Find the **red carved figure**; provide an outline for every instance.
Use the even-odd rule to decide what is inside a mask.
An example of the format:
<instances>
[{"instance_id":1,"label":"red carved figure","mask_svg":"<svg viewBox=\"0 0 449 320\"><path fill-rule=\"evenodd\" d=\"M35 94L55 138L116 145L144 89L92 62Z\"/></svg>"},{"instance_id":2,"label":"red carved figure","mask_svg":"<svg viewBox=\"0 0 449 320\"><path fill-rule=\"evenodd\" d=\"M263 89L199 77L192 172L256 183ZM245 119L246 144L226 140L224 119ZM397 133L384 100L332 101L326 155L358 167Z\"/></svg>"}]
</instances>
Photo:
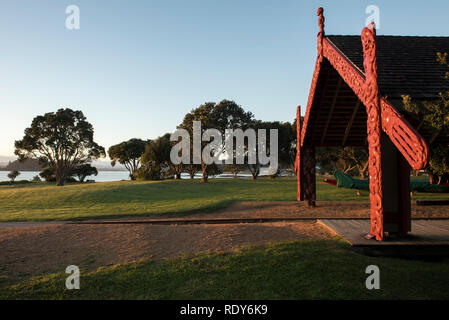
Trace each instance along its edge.
<instances>
[{"instance_id":1,"label":"red carved figure","mask_svg":"<svg viewBox=\"0 0 449 320\"><path fill-rule=\"evenodd\" d=\"M322 62L323 56L323 41L325 33L324 32L324 25L325 19L323 13L324 12L323 8L320 7L317 12L317 16L319 17L318 22L320 30L317 36L318 40L318 57L320 63Z\"/></svg>"},{"instance_id":2,"label":"red carved figure","mask_svg":"<svg viewBox=\"0 0 449 320\"><path fill-rule=\"evenodd\" d=\"M363 46L365 77L366 75L365 86L364 99L367 112L367 132L369 147L369 173L371 210L370 208L371 226L370 233L375 236L377 240L383 240L383 215L382 192L382 178L381 155L381 115L379 91L378 87L377 72L376 45L375 39L376 33L373 22L370 26L363 29L361 38Z\"/></svg>"},{"instance_id":3,"label":"red carved figure","mask_svg":"<svg viewBox=\"0 0 449 320\"><path fill-rule=\"evenodd\" d=\"M303 171L301 157L301 134L300 113L300 106L298 106L297 109L296 120L297 132L297 150L295 164L295 171L297 175L297 201L303 201L303 192L302 187L303 177Z\"/></svg>"}]
</instances>

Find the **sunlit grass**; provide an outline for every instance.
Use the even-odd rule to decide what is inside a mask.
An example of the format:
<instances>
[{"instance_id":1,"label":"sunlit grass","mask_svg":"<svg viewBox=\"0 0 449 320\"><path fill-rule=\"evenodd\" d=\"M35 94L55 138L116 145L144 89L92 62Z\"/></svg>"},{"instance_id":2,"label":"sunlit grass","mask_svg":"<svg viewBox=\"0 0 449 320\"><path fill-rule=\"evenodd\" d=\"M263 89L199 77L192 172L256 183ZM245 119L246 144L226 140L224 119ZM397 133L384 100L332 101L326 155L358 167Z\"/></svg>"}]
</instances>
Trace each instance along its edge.
<instances>
[{"instance_id":1,"label":"sunlit grass","mask_svg":"<svg viewBox=\"0 0 449 320\"><path fill-rule=\"evenodd\" d=\"M255 181L248 179L211 179L209 184L203 184L196 180L166 181L158 182L136 181L127 181L81 184L69 184L63 187L43 183L12 186L0 186L0 221L32 221L107 218L129 216L135 216L169 214L180 215L198 211L214 210L228 206L232 201L294 201L296 197L296 178L262 178ZM317 199L323 201L368 201L368 192L363 191L359 197L356 190L344 189L323 183L321 178L317 178ZM449 199L449 194L420 194L412 197L413 200L424 199Z\"/></svg>"}]
</instances>

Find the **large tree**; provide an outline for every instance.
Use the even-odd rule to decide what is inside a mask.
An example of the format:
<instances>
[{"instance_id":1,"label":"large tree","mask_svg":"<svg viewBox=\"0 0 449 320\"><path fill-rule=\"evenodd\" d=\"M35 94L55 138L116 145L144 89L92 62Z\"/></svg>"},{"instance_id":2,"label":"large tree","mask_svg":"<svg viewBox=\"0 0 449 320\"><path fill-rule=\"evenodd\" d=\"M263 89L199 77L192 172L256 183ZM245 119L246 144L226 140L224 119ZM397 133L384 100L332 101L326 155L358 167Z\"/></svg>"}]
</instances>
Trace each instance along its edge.
<instances>
[{"instance_id":1,"label":"large tree","mask_svg":"<svg viewBox=\"0 0 449 320\"><path fill-rule=\"evenodd\" d=\"M127 141L122 142L116 145L111 146L108 150L108 154L111 160L111 165L114 166L118 162L123 165L129 171L129 175L131 180L135 180L137 171L139 169L141 157L145 150L145 146L150 142L139 139L134 138Z\"/></svg>"},{"instance_id":2,"label":"large tree","mask_svg":"<svg viewBox=\"0 0 449 320\"><path fill-rule=\"evenodd\" d=\"M29 158L38 158L43 167L49 167L54 169L56 180L58 186L63 186L68 175L73 168L90 162L94 159L105 156L105 151L103 147L94 142L93 137L94 133L93 126L88 122L81 111L75 111L68 108L64 109L60 109L56 112L50 112L34 118L30 127L25 129L25 134L22 140L15 141L15 154L22 160Z\"/></svg>"},{"instance_id":3,"label":"large tree","mask_svg":"<svg viewBox=\"0 0 449 320\"><path fill-rule=\"evenodd\" d=\"M254 117L251 112L247 112L240 106L233 101L224 99L220 103L208 102L203 104L186 114L182 123L177 127L185 129L189 132L191 141L190 142L191 149L193 146L193 121L201 121L201 135L208 129L216 129L220 131L222 135L222 145L220 145L219 150L214 150L215 153L222 153L223 151L225 140L225 129L240 129L244 130L251 126ZM209 175L208 164L205 163L201 156L201 165L202 177L201 182L207 182ZM201 151L210 142L202 141L201 144ZM193 153L191 150L191 162L193 162Z\"/></svg>"}]
</instances>

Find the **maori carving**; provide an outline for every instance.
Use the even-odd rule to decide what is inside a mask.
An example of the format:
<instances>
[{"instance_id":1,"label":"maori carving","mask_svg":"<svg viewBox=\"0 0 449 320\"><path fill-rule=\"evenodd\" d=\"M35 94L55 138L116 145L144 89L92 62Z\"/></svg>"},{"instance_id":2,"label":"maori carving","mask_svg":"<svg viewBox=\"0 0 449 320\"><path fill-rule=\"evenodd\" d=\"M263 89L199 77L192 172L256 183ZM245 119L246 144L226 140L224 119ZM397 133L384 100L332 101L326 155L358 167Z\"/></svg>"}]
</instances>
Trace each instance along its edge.
<instances>
[{"instance_id":1,"label":"maori carving","mask_svg":"<svg viewBox=\"0 0 449 320\"><path fill-rule=\"evenodd\" d=\"M368 118L367 122L368 140L370 148L370 174L371 228L371 234L375 236L377 240L382 240L383 236L382 174L381 169L381 148L380 141L381 129L386 133L413 169L422 169L428 164L429 150L425 141L421 136L395 109L386 99L380 96L377 79L376 45L375 40L376 32L373 23L362 31L362 40L364 56L364 70L360 69L346 57L330 39L325 37L323 9L319 8L317 12L320 30L318 34L318 56L316 62L307 104L306 112L300 137L300 147L303 170L303 193L310 204L315 202L315 179L311 179L311 171L315 174L314 146L307 145L311 142L307 140L311 132L310 115L314 101L322 65L323 58L326 58L360 100L366 107Z\"/></svg>"},{"instance_id":2,"label":"maori carving","mask_svg":"<svg viewBox=\"0 0 449 320\"><path fill-rule=\"evenodd\" d=\"M364 58L364 66L366 79L364 89L364 99L367 112L367 135L369 146L369 172L370 194L370 208L371 226L370 233L375 236L377 240L383 240L383 206L382 199L383 195L382 188L381 146L381 116L380 99L377 78L377 69L376 46L375 38L376 34L373 22L369 26L363 29L361 39L362 39Z\"/></svg>"},{"instance_id":3,"label":"maori carving","mask_svg":"<svg viewBox=\"0 0 449 320\"><path fill-rule=\"evenodd\" d=\"M406 121L402 115L398 113L395 109L385 98L381 98L382 128L389 136L391 140L402 154L413 169L418 170L422 169L427 165L429 154L429 149L427 144L420 134Z\"/></svg>"},{"instance_id":4,"label":"maori carving","mask_svg":"<svg viewBox=\"0 0 449 320\"><path fill-rule=\"evenodd\" d=\"M300 106L298 106L297 109L296 119L297 133L297 149L295 165L295 171L297 175L297 201L304 201L302 184L303 182L303 171L301 157L301 133L300 112Z\"/></svg>"},{"instance_id":5,"label":"maori carving","mask_svg":"<svg viewBox=\"0 0 449 320\"><path fill-rule=\"evenodd\" d=\"M324 10L322 7L319 7L317 13L318 19L318 23L320 30L317 36L317 40L318 42L317 46L318 52L318 59L321 64L323 57L323 41L325 34L324 29L324 25L325 19L323 14Z\"/></svg>"},{"instance_id":6,"label":"maori carving","mask_svg":"<svg viewBox=\"0 0 449 320\"><path fill-rule=\"evenodd\" d=\"M327 37L323 43L323 47L324 57L326 57L334 68L362 102L365 102L364 97L365 99L364 89L365 79L361 72L357 70L353 64L331 43Z\"/></svg>"},{"instance_id":7,"label":"maori carving","mask_svg":"<svg viewBox=\"0 0 449 320\"><path fill-rule=\"evenodd\" d=\"M303 170L303 174L305 185L305 197L307 200L309 206L315 206L316 198L316 175L315 168L316 164L315 157L315 146L303 146L301 149L304 163Z\"/></svg>"},{"instance_id":8,"label":"maori carving","mask_svg":"<svg viewBox=\"0 0 449 320\"><path fill-rule=\"evenodd\" d=\"M422 169L427 165L429 152L427 144L420 134L411 126L405 118L398 113L395 109L384 97L380 99L381 108L382 130L387 133L395 145L405 157L412 168L416 170ZM323 49L324 55L335 69L363 103L367 105L365 90L365 78L361 72L335 47L329 39L325 38L323 44Z\"/></svg>"}]
</instances>

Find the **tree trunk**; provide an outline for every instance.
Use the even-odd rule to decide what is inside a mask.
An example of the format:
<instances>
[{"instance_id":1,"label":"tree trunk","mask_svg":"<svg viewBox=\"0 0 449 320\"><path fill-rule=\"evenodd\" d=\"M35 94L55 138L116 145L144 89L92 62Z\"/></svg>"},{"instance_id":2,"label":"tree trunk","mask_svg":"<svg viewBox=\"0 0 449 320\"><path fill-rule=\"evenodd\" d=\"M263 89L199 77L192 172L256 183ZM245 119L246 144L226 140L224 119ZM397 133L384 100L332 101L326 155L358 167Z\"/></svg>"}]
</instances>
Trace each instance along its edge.
<instances>
[{"instance_id":1,"label":"tree trunk","mask_svg":"<svg viewBox=\"0 0 449 320\"><path fill-rule=\"evenodd\" d=\"M64 186L64 182L65 182L63 177L57 176L56 178L57 184L55 185L60 186Z\"/></svg>"},{"instance_id":2,"label":"tree trunk","mask_svg":"<svg viewBox=\"0 0 449 320\"><path fill-rule=\"evenodd\" d=\"M175 178L176 179L181 179L181 173L176 173Z\"/></svg>"},{"instance_id":3,"label":"tree trunk","mask_svg":"<svg viewBox=\"0 0 449 320\"><path fill-rule=\"evenodd\" d=\"M202 177L201 182L203 183L207 183L208 181L207 165L203 163L201 164L202 168Z\"/></svg>"},{"instance_id":4,"label":"tree trunk","mask_svg":"<svg viewBox=\"0 0 449 320\"><path fill-rule=\"evenodd\" d=\"M59 186L64 186L65 178L64 169L59 166L58 166L55 171L56 185Z\"/></svg>"},{"instance_id":5,"label":"tree trunk","mask_svg":"<svg viewBox=\"0 0 449 320\"><path fill-rule=\"evenodd\" d=\"M248 168L252 176L252 180L256 180L260 172L260 169L259 164L255 164L254 167L251 167L251 165L248 165Z\"/></svg>"}]
</instances>

